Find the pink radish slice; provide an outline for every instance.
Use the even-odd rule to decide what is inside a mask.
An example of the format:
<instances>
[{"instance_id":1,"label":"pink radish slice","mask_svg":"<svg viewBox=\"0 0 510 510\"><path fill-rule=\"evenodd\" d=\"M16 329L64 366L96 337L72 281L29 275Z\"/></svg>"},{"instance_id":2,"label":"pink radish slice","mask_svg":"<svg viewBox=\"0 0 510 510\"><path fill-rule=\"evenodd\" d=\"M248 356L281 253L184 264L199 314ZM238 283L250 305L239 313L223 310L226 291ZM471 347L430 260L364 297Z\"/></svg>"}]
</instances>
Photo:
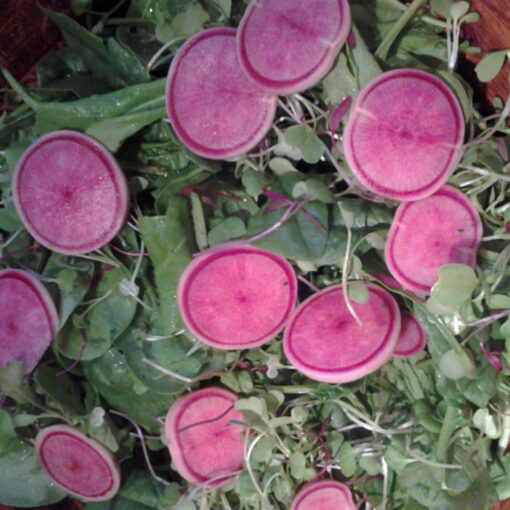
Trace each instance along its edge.
<instances>
[{"instance_id":1,"label":"pink radish slice","mask_svg":"<svg viewBox=\"0 0 510 510\"><path fill-rule=\"evenodd\" d=\"M99 442L88 437L78 429L67 425L55 425L44 428L37 434L35 446L37 455L44 470L54 483L71 494L85 501L103 501L111 499L118 491L120 484L120 472L109 450Z\"/></svg>"},{"instance_id":2,"label":"pink radish slice","mask_svg":"<svg viewBox=\"0 0 510 510\"><path fill-rule=\"evenodd\" d=\"M284 333L283 348L286 356L298 371L315 380L331 383L343 383L356 380L374 371L386 362L393 352L400 332L400 314L396 301L387 291L374 284L368 284L369 298L365 304L351 303L362 323L361 327L348 310L344 299L341 285L332 286L308 298L299 306L291 317Z\"/></svg>"},{"instance_id":3,"label":"pink radish slice","mask_svg":"<svg viewBox=\"0 0 510 510\"><path fill-rule=\"evenodd\" d=\"M324 481L312 482L305 485L299 492L294 499L290 510L356 510L356 506L353 501L351 492L347 486L339 482L332 480L322 480Z\"/></svg>"},{"instance_id":4,"label":"pink radish slice","mask_svg":"<svg viewBox=\"0 0 510 510\"><path fill-rule=\"evenodd\" d=\"M186 268L180 279L178 287L178 302L182 318L192 334L207 344L216 348L226 350L252 348L261 345L279 333L286 323L295 305L297 293L297 283L295 274L291 266L285 259L266 251L247 246L210 252L198 257Z\"/></svg>"},{"instance_id":5,"label":"pink radish slice","mask_svg":"<svg viewBox=\"0 0 510 510\"><path fill-rule=\"evenodd\" d=\"M242 469L244 454L243 426L228 423L232 420L243 421L245 416L233 407L237 399L237 395L228 390L218 387L209 387L186 394L175 401L168 412L165 423L165 435L171 456L176 469L182 477L191 483L204 485L208 487L222 487L231 483L235 477L235 473Z\"/></svg>"},{"instance_id":6,"label":"pink radish slice","mask_svg":"<svg viewBox=\"0 0 510 510\"><path fill-rule=\"evenodd\" d=\"M17 360L23 363L25 373L30 373L35 367L43 355L56 333L59 323L58 315L51 297L42 284L34 277L22 270L6 269L0 272L0 368L4 367L7 362Z\"/></svg>"},{"instance_id":7,"label":"pink radish slice","mask_svg":"<svg viewBox=\"0 0 510 510\"><path fill-rule=\"evenodd\" d=\"M390 229L385 247L385 260L389 270L393 276L404 288L424 294L430 294L431 287L437 281L439 268L444 264L461 263L474 267L476 260L476 251L482 237L482 226L479 214L464 194L450 186L444 186L433 195L415 202L405 203L398 207Z\"/></svg>"},{"instance_id":8,"label":"pink radish slice","mask_svg":"<svg viewBox=\"0 0 510 510\"><path fill-rule=\"evenodd\" d=\"M76 132L64 130L54 132L41 137L24 152L15 169L13 177L13 199L18 213L23 223L32 236L41 244L54 251L70 255L90 252L108 243L121 230L128 211L128 189L124 175L112 155L100 144L89 136Z\"/></svg>"},{"instance_id":9,"label":"pink radish slice","mask_svg":"<svg viewBox=\"0 0 510 510\"><path fill-rule=\"evenodd\" d=\"M426 346L426 339L425 332L416 318L410 313L403 313L401 317L401 333L394 351L393 356L404 358L412 357L422 351Z\"/></svg>"},{"instance_id":10,"label":"pink radish slice","mask_svg":"<svg viewBox=\"0 0 510 510\"><path fill-rule=\"evenodd\" d=\"M238 29L237 44L240 63L247 76L257 85L274 94L290 94L305 90L319 81L329 70L349 34L351 23L350 9L347 0L309 0L302 2L291 0L252 0L243 17Z\"/></svg>"},{"instance_id":11,"label":"pink radish slice","mask_svg":"<svg viewBox=\"0 0 510 510\"><path fill-rule=\"evenodd\" d=\"M240 67L237 57L235 43L236 30L231 28L223 27L205 30L190 38L181 48L173 60L168 74L166 92L166 108L172 127L184 145L197 154L212 159L225 159L234 157L247 152L263 139L272 124L277 102L277 96L268 94L252 84L245 76Z\"/></svg>"},{"instance_id":12,"label":"pink radish slice","mask_svg":"<svg viewBox=\"0 0 510 510\"><path fill-rule=\"evenodd\" d=\"M413 201L430 195L445 183L460 161L463 152L464 122L462 111L458 102L452 91L437 77L419 70L402 69L384 73L367 84L357 96L344 132L344 149L347 163L360 182L371 191L388 198L403 201Z\"/></svg>"}]
</instances>

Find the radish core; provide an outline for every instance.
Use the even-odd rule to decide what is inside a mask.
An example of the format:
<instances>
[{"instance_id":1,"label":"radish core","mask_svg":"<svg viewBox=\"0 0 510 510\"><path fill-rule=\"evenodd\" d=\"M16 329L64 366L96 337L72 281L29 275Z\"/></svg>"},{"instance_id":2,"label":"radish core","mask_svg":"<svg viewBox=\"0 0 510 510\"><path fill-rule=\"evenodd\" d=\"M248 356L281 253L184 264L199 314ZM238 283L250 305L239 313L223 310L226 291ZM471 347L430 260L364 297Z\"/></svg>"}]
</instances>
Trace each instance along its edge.
<instances>
[{"instance_id":1,"label":"radish core","mask_svg":"<svg viewBox=\"0 0 510 510\"><path fill-rule=\"evenodd\" d=\"M119 471L113 460L111 453L100 443L89 438L79 430L67 425L56 425L42 429L36 437L36 449L38 457L45 472L55 483L66 491L86 501L101 501L111 499L118 490L120 483Z\"/></svg>"},{"instance_id":2,"label":"radish core","mask_svg":"<svg viewBox=\"0 0 510 510\"><path fill-rule=\"evenodd\" d=\"M295 305L297 290L296 276L290 264L283 258L262 250L246 246L217 251L199 256L187 267L180 279L178 289L178 299L180 311L183 319L192 334L207 344L223 350L250 348L258 346L273 338L285 325Z\"/></svg>"},{"instance_id":3,"label":"radish core","mask_svg":"<svg viewBox=\"0 0 510 510\"><path fill-rule=\"evenodd\" d=\"M403 313L401 317L401 333L394 351L393 355L400 358L406 358L414 356L426 347L426 336L424 331L417 319L410 313Z\"/></svg>"},{"instance_id":4,"label":"radish core","mask_svg":"<svg viewBox=\"0 0 510 510\"><path fill-rule=\"evenodd\" d=\"M18 213L23 223L32 236L41 244L54 251L66 254L79 254L93 251L108 243L122 228L128 209L128 190L124 175L113 157L103 146L89 136L71 131L56 131L40 138L25 151L15 169L13 179L13 199Z\"/></svg>"},{"instance_id":5,"label":"radish core","mask_svg":"<svg viewBox=\"0 0 510 510\"><path fill-rule=\"evenodd\" d=\"M339 482L332 480L325 480L323 481L307 483L296 496L293 502L290 510L356 510L356 506L353 501L351 492L347 486Z\"/></svg>"},{"instance_id":6,"label":"radish core","mask_svg":"<svg viewBox=\"0 0 510 510\"><path fill-rule=\"evenodd\" d=\"M212 159L227 159L243 154L255 146L265 135L271 126L276 108L277 96L268 94L252 84L245 76L240 67L237 56L235 42L236 33L235 29L224 27L205 30L192 37L183 45L173 60L167 79L166 102L167 111L172 127L184 145L197 154Z\"/></svg>"},{"instance_id":7,"label":"radish core","mask_svg":"<svg viewBox=\"0 0 510 510\"><path fill-rule=\"evenodd\" d=\"M445 186L433 195L418 201L402 204L398 207L388 235L385 251L385 260L389 270L394 277L404 288L424 294L430 294L431 288L437 280L439 268L444 264L459 263L474 267L476 260L476 252L482 236L482 226L479 214L464 194L450 186Z\"/></svg>"},{"instance_id":8,"label":"radish core","mask_svg":"<svg viewBox=\"0 0 510 510\"><path fill-rule=\"evenodd\" d=\"M393 352L400 332L400 314L396 301L388 292L374 284L368 284L369 298L365 304L350 302L362 323L361 327L349 311L345 302L341 285L332 286L310 297L299 306L291 317L284 333L283 344L285 355L298 371L315 380L332 383L343 383L356 380L374 371L386 362Z\"/></svg>"},{"instance_id":9,"label":"radish core","mask_svg":"<svg viewBox=\"0 0 510 510\"><path fill-rule=\"evenodd\" d=\"M191 483L204 485L208 487L222 487L231 483L236 473L242 469L244 454L243 426L228 423L232 420L243 421L244 415L233 407L238 396L228 390L218 387L211 387L194 391L177 399L171 407L167 415L165 425L165 435L171 456L176 469L182 477Z\"/></svg>"},{"instance_id":10,"label":"radish core","mask_svg":"<svg viewBox=\"0 0 510 510\"><path fill-rule=\"evenodd\" d=\"M463 153L464 121L461 108L452 91L439 78L419 70L403 69L384 73L365 86L357 97L344 132L344 147L347 163L360 182L371 191L388 198L403 201L413 201L430 195L444 184L456 167Z\"/></svg>"},{"instance_id":11,"label":"radish core","mask_svg":"<svg viewBox=\"0 0 510 510\"><path fill-rule=\"evenodd\" d=\"M304 3L293 0L252 0L245 13L238 29L237 41L240 63L244 71L251 80L259 86L275 94L290 94L305 90L319 81L329 70L349 34L351 23L349 4L346 0L308 0Z\"/></svg>"},{"instance_id":12,"label":"radish core","mask_svg":"<svg viewBox=\"0 0 510 510\"><path fill-rule=\"evenodd\" d=\"M33 370L43 355L56 333L59 323L57 312L53 302L48 292L39 281L28 273L20 270L7 269L0 271L0 368L10 361L21 361L24 366L24 372L29 373Z\"/></svg>"}]
</instances>

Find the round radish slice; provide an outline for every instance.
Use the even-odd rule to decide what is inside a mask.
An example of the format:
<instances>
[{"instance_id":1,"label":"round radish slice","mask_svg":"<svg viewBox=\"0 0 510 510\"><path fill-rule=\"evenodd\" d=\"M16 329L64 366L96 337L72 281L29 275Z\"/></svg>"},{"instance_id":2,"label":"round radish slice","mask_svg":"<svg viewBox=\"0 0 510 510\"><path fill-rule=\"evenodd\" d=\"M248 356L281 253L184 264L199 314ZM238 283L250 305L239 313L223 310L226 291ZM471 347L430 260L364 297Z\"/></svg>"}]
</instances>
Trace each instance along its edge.
<instances>
[{"instance_id":1,"label":"round radish slice","mask_svg":"<svg viewBox=\"0 0 510 510\"><path fill-rule=\"evenodd\" d=\"M396 301L387 291L374 284L366 284L370 295L365 304L351 303L362 323L361 327L349 311L344 300L342 285L332 286L308 298L299 306L291 317L284 333L283 348L286 356L298 371L315 380L331 383L343 383L356 380L374 371L386 362L393 352L400 332L400 314Z\"/></svg>"},{"instance_id":2,"label":"round radish slice","mask_svg":"<svg viewBox=\"0 0 510 510\"><path fill-rule=\"evenodd\" d=\"M347 486L339 482L332 480L322 480L324 481L312 482L305 485L299 492L294 499L290 510L356 510L356 506L353 501L351 492Z\"/></svg>"},{"instance_id":3,"label":"round radish slice","mask_svg":"<svg viewBox=\"0 0 510 510\"><path fill-rule=\"evenodd\" d=\"M261 345L275 336L285 325L295 305L297 294L297 283L295 274L290 264L284 259L271 253L247 246L212 252L199 256L187 267L180 279L178 287L178 300L181 316L192 334L207 344L216 348L226 350L252 348Z\"/></svg>"},{"instance_id":4,"label":"round radish slice","mask_svg":"<svg viewBox=\"0 0 510 510\"><path fill-rule=\"evenodd\" d=\"M463 152L464 120L461 108L452 91L439 78L419 70L403 69L384 73L367 84L357 96L344 132L344 149L347 163L360 182L371 191L388 198L403 201L413 201L430 195L445 183L460 161Z\"/></svg>"},{"instance_id":5,"label":"round radish slice","mask_svg":"<svg viewBox=\"0 0 510 510\"><path fill-rule=\"evenodd\" d=\"M231 424L230 420L243 421L244 415L233 407L238 396L228 390L218 387L210 387L191 392L177 399L168 412L165 423L165 435L171 456L176 469L183 478L192 483L204 485L208 487L222 487L232 483L236 473L242 469L244 454L244 428L239 425Z\"/></svg>"},{"instance_id":6,"label":"round radish slice","mask_svg":"<svg viewBox=\"0 0 510 510\"><path fill-rule=\"evenodd\" d=\"M35 367L43 355L56 333L59 323L58 315L51 297L42 284L34 277L25 271L9 269L0 271L0 368L10 361L22 361L25 373L30 373Z\"/></svg>"},{"instance_id":7,"label":"round radish slice","mask_svg":"<svg viewBox=\"0 0 510 510\"><path fill-rule=\"evenodd\" d=\"M450 186L445 186L433 195L418 201L402 204L398 207L390 229L385 247L385 259L388 269L394 277L404 288L424 294L430 294L431 288L437 280L439 268L444 264L459 263L474 267L476 260L476 252L482 236L482 226L479 214L464 194Z\"/></svg>"},{"instance_id":8,"label":"round radish slice","mask_svg":"<svg viewBox=\"0 0 510 510\"><path fill-rule=\"evenodd\" d=\"M78 429L67 425L54 425L43 429L37 434L35 446L38 458L44 470L54 483L72 495L84 501L102 501L111 499L118 491L120 484L120 472L109 450L99 442L88 437Z\"/></svg>"},{"instance_id":9,"label":"round radish slice","mask_svg":"<svg viewBox=\"0 0 510 510\"><path fill-rule=\"evenodd\" d=\"M349 5L347 0L309 0L302 2L291 0L252 0L242 19L238 30L237 41L238 53L241 66L249 78L260 87L275 94L290 94L305 90L319 81L329 70L350 32L351 20Z\"/></svg>"},{"instance_id":10,"label":"round radish slice","mask_svg":"<svg viewBox=\"0 0 510 510\"><path fill-rule=\"evenodd\" d=\"M124 175L112 155L100 144L89 136L76 132L64 130L54 132L41 137L24 152L15 169L13 177L13 197L15 206L23 223L32 236L41 244L54 251L70 255L90 252L108 243L121 230L128 211L128 189Z\"/></svg>"},{"instance_id":11,"label":"round radish slice","mask_svg":"<svg viewBox=\"0 0 510 510\"><path fill-rule=\"evenodd\" d=\"M168 74L166 90L166 108L172 127L184 145L197 154L212 159L227 159L245 153L256 145L265 135L272 124L277 102L277 96L268 94L252 84L245 76L241 69L237 58L235 42L236 30L231 28L224 27L204 30L188 40L181 48L173 60Z\"/></svg>"},{"instance_id":12,"label":"round radish slice","mask_svg":"<svg viewBox=\"0 0 510 510\"><path fill-rule=\"evenodd\" d=\"M424 331L420 324L413 314L409 313L403 313L401 317L401 333L394 351L393 355L400 358L409 358L421 352L426 346L426 336Z\"/></svg>"}]
</instances>

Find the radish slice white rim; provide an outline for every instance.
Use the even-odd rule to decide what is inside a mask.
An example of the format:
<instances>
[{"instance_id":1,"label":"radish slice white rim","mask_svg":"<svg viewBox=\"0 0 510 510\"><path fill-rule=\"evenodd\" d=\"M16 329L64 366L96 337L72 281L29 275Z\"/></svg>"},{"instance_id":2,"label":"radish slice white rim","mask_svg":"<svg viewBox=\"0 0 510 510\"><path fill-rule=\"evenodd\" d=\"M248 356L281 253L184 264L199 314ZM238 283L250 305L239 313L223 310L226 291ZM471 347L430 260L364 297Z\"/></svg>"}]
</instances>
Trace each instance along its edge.
<instances>
[{"instance_id":1,"label":"radish slice white rim","mask_svg":"<svg viewBox=\"0 0 510 510\"><path fill-rule=\"evenodd\" d=\"M347 486L334 480L324 480L320 481L307 483L298 493L293 500L290 510L356 510L356 505L354 504L351 492Z\"/></svg>"},{"instance_id":2,"label":"radish slice white rim","mask_svg":"<svg viewBox=\"0 0 510 510\"><path fill-rule=\"evenodd\" d=\"M285 355L296 369L311 379L331 383L344 383L356 380L373 372L385 363L393 352L399 336L401 322L399 308L394 298L385 290L374 284L366 284L370 295L365 304L350 302L362 323L361 327L350 312L344 299L342 285L332 286L313 295L304 301L293 313L284 332L283 347Z\"/></svg>"},{"instance_id":3,"label":"radish slice white rim","mask_svg":"<svg viewBox=\"0 0 510 510\"><path fill-rule=\"evenodd\" d=\"M223 487L230 484L243 466L244 452L244 427L230 423L231 420L244 421L244 415L235 409L234 405L238 397L235 393L220 387L213 386L191 392L177 399L172 405L166 417L165 426L165 435L172 460L178 473L189 482L210 487Z\"/></svg>"},{"instance_id":4,"label":"radish slice white rim","mask_svg":"<svg viewBox=\"0 0 510 510\"><path fill-rule=\"evenodd\" d=\"M384 73L367 84L356 98L344 131L343 143L346 160L353 173L366 188L382 196L399 201L414 201L431 195L445 183L457 166L463 154L464 120L461 108L454 94L443 81L431 74L415 69L402 69Z\"/></svg>"},{"instance_id":5,"label":"radish slice white rim","mask_svg":"<svg viewBox=\"0 0 510 510\"><path fill-rule=\"evenodd\" d=\"M437 280L439 268L444 264L459 263L474 267L476 262L476 252L482 236L482 226L480 215L465 195L451 186L445 186L431 196L418 201L401 204L397 209L390 229L385 247L385 261L389 270L395 279L406 289L426 295L430 294L431 288Z\"/></svg>"},{"instance_id":6,"label":"radish slice white rim","mask_svg":"<svg viewBox=\"0 0 510 510\"><path fill-rule=\"evenodd\" d=\"M42 467L51 480L65 491L84 501L105 501L111 499L117 492L120 486L120 471L110 451L103 445L97 441L88 437L80 430L68 425L53 425L40 430L36 437L35 446L37 455Z\"/></svg>"},{"instance_id":7,"label":"radish slice white rim","mask_svg":"<svg viewBox=\"0 0 510 510\"><path fill-rule=\"evenodd\" d=\"M51 250L68 255L83 254L102 247L118 234L124 223L128 212L129 196L126 179L115 159L105 147L91 137L74 131L63 130L50 133L38 139L23 154L14 170L12 188L13 198L16 209L25 227L38 242Z\"/></svg>"},{"instance_id":8,"label":"radish slice white rim","mask_svg":"<svg viewBox=\"0 0 510 510\"><path fill-rule=\"evenodd\" d=\"M393 355L400 358L408 358L414 356L426 348L426 336L424 331L419 322L413 314L407 312L402 314L401 319L401 332L396 346Z\"/></svg>"},{"instance_id":9,"label":"radish slice white rim","mask_svg":"<svg viewBox=\"0 0 510 510\"><path fill-rule=\"evenodd\" d=\"M179 281L177 298L181 315L186 325L193 335L210 346L225 350L252 348L261 345L276 336L285 325L295 305L297 297L297 280L292 267L287 260L272 253L248 246L228 248L200 255L187 266Z\"/></svg>"},{"instance_id":10,"label":"radish slice white rim","mask_svg":"<svg viewBox=\"0 0 510 510\"><path fill-rule=\"evenodd\" d=\"M346 40L351 29L351 15L348 0L309 0L302 2L291 0L252 0L245 12L238 29L237 46L240 63L247 76L260 87L275 94L290 94L302 91L312 86L326 75Z\"/></svg>"},{"instance_id":11,"label":"radish slice white rim","mask_svg":"<svg viewBox=\"0 0 510 510\"><path fill-rule=\"evenodd\" d=\"M183 144L196 154L212 159L228 159L246 153L262 140L272 125L278 99L276 95L267 93L254 85L243 73L238 62L235 43L236 30L228 27L219 27L205 30L190 38L179 50L173 60L168 73L166 89L166 108L172 127Z\"/></svg>"},{"instance_id":12,"label":"radish slice white rim","mask_svg":"<svg viewBox=\"0 0 510 510\"><path fill-rule=\"evenodd\" d=\"M59 318L52 299L45 287L34 277L25 271L10 269L0 270L0 369L9 361L22 361L24 366L24 372L29 373L33 370L43 355L58 330Z\"/></svg>"}]
</instances>

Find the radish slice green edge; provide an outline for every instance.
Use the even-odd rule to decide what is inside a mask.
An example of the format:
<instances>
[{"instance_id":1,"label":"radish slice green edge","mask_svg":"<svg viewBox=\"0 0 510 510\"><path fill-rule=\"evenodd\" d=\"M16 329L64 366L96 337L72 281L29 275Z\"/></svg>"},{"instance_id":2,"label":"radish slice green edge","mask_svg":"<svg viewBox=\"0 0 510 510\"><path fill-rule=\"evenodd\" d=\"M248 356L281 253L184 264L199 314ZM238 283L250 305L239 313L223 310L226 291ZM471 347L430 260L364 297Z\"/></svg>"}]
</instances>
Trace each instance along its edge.
<instances>
[{"instance_id":1,"label":"radish slice green edge","mask_svg":"<svg viewBox=\"0 0 510 510\"><path fill-rule=\"evenodd\" d=\"M236 30L228 27L206 29L191 38L182 46L174 58L169 70L166 87L166 108L172 127L183 144L195 153L210 159L227 159L246 153L261 141L270 128L275 114L278 96L272 94L268 94L251 83L241 70L237 57L235 44Z\"/></svg>"},{"instance_id":2,"label":"radish slice green edge","mask_svg":"<svg viewBox=\"0 0 510 510\"><path fill-rule=\"evenodd\" d=\"M190 483L212 487L224 487L233 481L238 471L242 470L244 455L244 430L242 426L229 423L231 420L244 421L244 415L235 409L234 405L238 397L235 393L220 387L210 387L191 392L179 398L172 405L165 419L165 435L174 466L180 475Z\"/></svg>"},{"instance_id":3,"label":"radish slice green edge","mask_svg":"<svg viewBox=\"0 0 510 510\"><path fill-rule=\"evenodd\" d=\"M446 84L432 74L412 69L401 69L384 73L367 84L357 96L344 131L344 148L346 160L353 173L366 188L384 197L402 201L413 201L431 195L445 183L458 164L463 154L464 120L461 108L455 96Z\"/></svg>"},{"instance_id":4,"label":"radish slice green edge","mask_svg":"<svg viewBox=\"0 0 510 510\"><path fill-rule=\"evenodd\" d=\"M247 76L260 87L275 94L289 94L302 91L314 85L328 72L349 34L351 26L351 15L348 0L334 0L327 2L312 0L305 2L299 2L288 0L252 0L245 12L238 29L237 48L240 63ZM331 12L331 8L335 4L335 12Z\"/></svg>"},{"instance_id":5,"label":"radish slice green edge","mask_svg":"<svg viewBox=\"0 0 510 510\"><path fill-rule=\"evenodd\" d=\"M53 425L40 430L36 437L35 446L37 455L44 470L53 482L67 492L84 501L105 501L111 499L117 492L120 486L120 471L110 451L103 445L97 441L88 437L80 430L68 425Z\"/></svg>"},{"instance_id":6,"label":"radish slice green edge","mask_svg":"<svg viewBox=\"0 0 510 510\"><path fill-rule=\"evenodd\" d=\"M385 261L390 272L397 281L406 289L426 295L430 294L431 288L437 280L439 268L444 264L461 263L474 267L476 260L476 252L481 239L483 229L480 217L477 211L465 195L451 186L444 186L434 194L418 201L401 204L397 209L390 229L385 247Z\"/></svg>"},{"instance_id":7,"label":"radish slice green edge","mask_svg":"<svg viewBox=\"0 0 510 510\"><path fill-rule=\"evenodd\" d=\"M185 269L179 281L177 295L181 316L191 333L208 345L219 349L228 350L251 348L261 345L276 336L286 323L295 305L297 297L297 280L291 265L284 259L272 253L248 246L229 248L200 255Z\"/></svg>"},{"instance_id":8,"label":"radish slice green edge","mask_svg":"<svg viewBox=\"0 0 510 510\"><path fill-rule=\"evenodd\" d=\"M425 332L420 324L414 315L410 313L403 313L401 319L401 333L394 351L393 356L401 358L409 358L421 352L427 346Z\"/></svg>"},{"instance_id":9,"label":"radish slice green edge","mask_svg":"<svg viewBox=\"0 0 510 510\"><path fill-rule=\"evenodd\" d=\"M285 355L297 370L312 379L330 383L343 383L353 381L371 373L384 364L392 354L400 333L401 320L398 306L394 298L385 290L374 284L367 284L369 300L363 304L350 302L364 326L359 326L347 307L343 295L342 285L335 285L319 292L305 300L293 313L285 330L283 340L283 347Z\"/></svg>"},{"instance_id":10,"label":"radish slice green edge","mask_svg":"<svg viewBox=\"0 0 510 510\"><path fill-rule=\"evenodd\" d=\"M305 485L298 493L294 499L290 510L356 510L356 506L353 501L352 494L347 486L339 482L332 480L322 480L324 481L312 482Z\"/></svg>"},{"instance_id":11,"label":"radish slice green edge","mask_svg":"<svg viewBox=\"0 0 510 510\"><path fill-rule=\"evenodd\" d=\"M29 373L34 369L57 332L59 324L59 318L52 299L45 287L34 277L25 271L12 269L0 270L0 368L10 361L17 360L23 361L25 373ZM27 321L31 322L30 327L26 327Z\"/></svg>"},{"instance_id":12,"label":"radish slice green edge","mask_svg":"<svg viewBox=\"0 0 510 510\"><path fill-rule=\"evenodd\" d=\"M91 137L74 131L63 130L50 133L38 139L23 154L14 171L12 189L13 198L16 209L25 227L40 244L56 252L72 255L90 252L108 243L121 229L128 213L129 197L127 182L119 166L107 149Z\"/></svg>"}]
</instances>

